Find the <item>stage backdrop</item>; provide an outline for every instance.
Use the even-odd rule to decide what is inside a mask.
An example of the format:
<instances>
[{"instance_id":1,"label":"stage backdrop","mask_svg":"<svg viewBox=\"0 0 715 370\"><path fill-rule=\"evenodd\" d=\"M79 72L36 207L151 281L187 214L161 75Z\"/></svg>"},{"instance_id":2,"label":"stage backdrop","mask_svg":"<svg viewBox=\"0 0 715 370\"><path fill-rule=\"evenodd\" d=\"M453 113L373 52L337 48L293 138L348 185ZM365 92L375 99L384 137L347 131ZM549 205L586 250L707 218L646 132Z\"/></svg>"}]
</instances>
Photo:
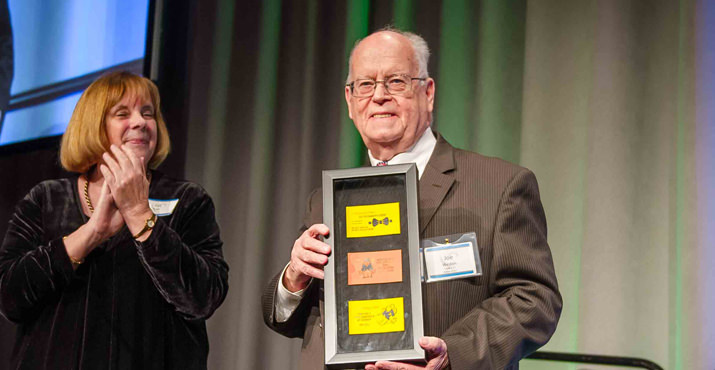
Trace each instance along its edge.
<instances>
[{"instance_id":1,"label":"stage backdrop","mask_svg":"<svg viewBox=\"0 0 715 370\"><path fill-rule=\"evenodd\" d=\"M309 191L319 185L322 169L360 166L365 152L348 117L343 94L348 52L356 39L388 24L423 34L434 52L429 69L437 84L435 128L457 146L513 161L532 169L538 178L549 227L549 239L565 304L561 320L547 350L644 357L673 369L715 369L715 318L710 312L715 303L715 247L711 230L715 229L715 55L715 10L712 2L688 0L634 1L279 1L251 2L221 0L199 4L191 83L187 176L203 184L215 199L231 270L230 293L224 305L209 322L212 368L291 369L297 358L301 340L284 338L266 329L260 315L260 296L266 281L287 263ZM521 362L524 369L571 368L575 366L529 360Z\"/></svg>"}]
</instances>

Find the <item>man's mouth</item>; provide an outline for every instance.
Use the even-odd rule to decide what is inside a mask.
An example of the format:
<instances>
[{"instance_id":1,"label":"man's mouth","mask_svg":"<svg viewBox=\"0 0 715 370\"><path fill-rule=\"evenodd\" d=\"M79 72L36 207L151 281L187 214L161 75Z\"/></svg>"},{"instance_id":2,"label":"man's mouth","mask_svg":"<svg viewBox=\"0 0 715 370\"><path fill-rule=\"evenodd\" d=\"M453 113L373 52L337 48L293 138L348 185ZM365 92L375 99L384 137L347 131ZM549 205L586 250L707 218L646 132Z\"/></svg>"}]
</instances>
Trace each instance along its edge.
<instances>
[{"instance_id":1,"label":"man's mouth","mask_svg":"<svg viewBox=\"0 0 715 370\"><path fill-rule=\"evenodd\" d=\"M371 117L376 118L388 118L394 116L394 114L388 113L378 113L380 114L375 114Z\"/></svg>"}]
</instances>

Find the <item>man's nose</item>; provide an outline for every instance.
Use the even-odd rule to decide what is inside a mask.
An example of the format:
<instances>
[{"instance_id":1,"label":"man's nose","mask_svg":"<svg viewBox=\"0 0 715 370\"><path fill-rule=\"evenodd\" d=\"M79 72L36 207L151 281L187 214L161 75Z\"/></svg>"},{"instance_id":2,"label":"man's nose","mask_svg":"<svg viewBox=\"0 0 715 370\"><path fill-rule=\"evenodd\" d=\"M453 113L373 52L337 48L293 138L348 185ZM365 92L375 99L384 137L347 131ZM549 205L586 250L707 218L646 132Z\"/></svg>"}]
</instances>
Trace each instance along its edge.
<instances>
[{"instance_id":1,"label":"man's nose","mask_svg":"<svg viewBox=\"0 0 715 370\"><path fill-rule=\"evenodd\" d=\"M373 96L373 100L379 103L384 102L382 101L390 100L392 99L392 95L387 91L384 83L378 82L375 86L375 90Z\"/></svg>"}]
</instances>

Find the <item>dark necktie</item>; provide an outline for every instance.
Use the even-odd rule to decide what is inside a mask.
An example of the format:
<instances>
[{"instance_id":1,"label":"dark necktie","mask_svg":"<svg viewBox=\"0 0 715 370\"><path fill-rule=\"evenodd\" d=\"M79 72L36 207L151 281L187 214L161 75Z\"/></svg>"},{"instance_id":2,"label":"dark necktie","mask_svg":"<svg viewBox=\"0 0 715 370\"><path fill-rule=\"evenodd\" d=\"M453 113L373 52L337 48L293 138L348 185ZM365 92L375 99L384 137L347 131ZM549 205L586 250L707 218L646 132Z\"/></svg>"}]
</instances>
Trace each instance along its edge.
<instances>
[{"instance_id":1,"label":"dark necktie","mask_svg":"<svg viewBox=\"0 0 715 370\"><path fill-rule=\"evenodd\" d=\"M381 161L377 163L376 166L380 167L382 166L386 166L388 165L387 161Z\"/></svg>"}]
</instances>

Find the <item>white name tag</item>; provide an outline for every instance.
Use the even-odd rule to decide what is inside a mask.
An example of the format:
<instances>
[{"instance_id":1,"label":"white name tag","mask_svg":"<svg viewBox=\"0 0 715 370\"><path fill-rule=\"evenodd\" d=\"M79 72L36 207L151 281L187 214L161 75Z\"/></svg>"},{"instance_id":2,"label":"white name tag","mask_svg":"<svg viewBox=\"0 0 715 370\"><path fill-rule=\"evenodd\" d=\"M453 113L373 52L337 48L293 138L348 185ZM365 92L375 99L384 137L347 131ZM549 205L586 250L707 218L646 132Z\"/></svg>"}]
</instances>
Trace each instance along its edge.
<instances>
[{"instance_id":1,"label":"white name tag","mask_svg":"<svg viewBox=\"0 0 715 370\"><path fill-rule=\"evenodd\" d=\"M179 199L162 200L154 199L149 199L149 205L153 213L159 216L166 216L172 214L175 208L178 203Z\"/></svg>"},{"instance_id":2,"label":"white name tag","mask_svg":"<svg viewBox=\"0 0 715 370\"><path fill-rule=\"evenodd\" d=\"M431 282L445 280L455 279L478 275L477 267L475 261L474 250L472 242L461 242L463 243L445 244L423 249L426 271L426 281Z\"/></svg>"}]
</instances>

